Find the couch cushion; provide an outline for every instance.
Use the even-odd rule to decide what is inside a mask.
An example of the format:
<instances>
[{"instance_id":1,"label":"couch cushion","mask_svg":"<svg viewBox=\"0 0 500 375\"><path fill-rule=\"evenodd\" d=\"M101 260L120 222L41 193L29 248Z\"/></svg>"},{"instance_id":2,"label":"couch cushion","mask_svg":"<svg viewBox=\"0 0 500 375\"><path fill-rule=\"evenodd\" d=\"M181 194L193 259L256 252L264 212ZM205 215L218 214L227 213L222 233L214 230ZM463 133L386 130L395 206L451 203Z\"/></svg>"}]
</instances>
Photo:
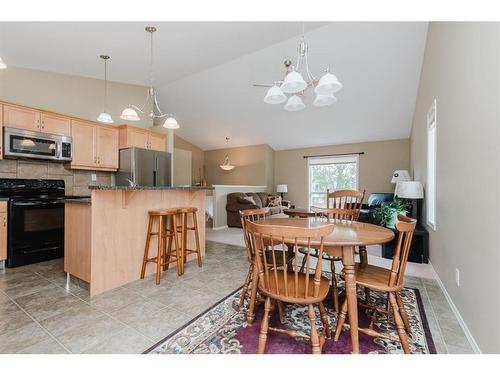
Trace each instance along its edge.
<instances>
[{"instance_id":1,"label":"couch cushion","mask_svg":"<svg viewBox=\"0 0 500 375\"><path fill-rule=\"evenodd\" d=\"M256 205L256 203L253 197L251 196L246 196L242 197L238 197L237 200L239 203L243 204L247 204Z\"/></svg>"},{"instance_id":2,"label":"couch cushion","mask_svg":"<svg viewBox=\"0 0 500 375\"><path fill-rule=\"evenodd\" d=\"M244 193L239 192L235 192L233 193L229 193L227 196L227 204L230 205L238 203L238 198L244 197L247 195Z\"/></svg>"},{"instance_id":3,"label":"couch cushion","mask_svg":"<svg viewBox=\"0 0 500 375\"><path fill-rule=\"evenodd\" d=\"M267 207L277 207L282 205L281 198L280 196L269 195L267 198Z\"/></svg>"},{"instance_id":4,"label":"couch cushion","mask_svg":"<svg viewBox=\"0 0 500 375\"><path fill-rule=\"evenodd\" d=\"M256 194L259 198L262 204L262 207L266 207L267 205L267 192L257 192Z\"/></svg>"},{"instance_id":5,"label":"couch cushion","mask_svg":"<svg viewBox=\"0 0 500 375\"><path fill-rule=\"evenodd\" d=\"M256 205L262 208L263 207L265 207L259 195L259 193L246 193L246 196L248 196L252 197L255 202Z\"/></svg>"}]
</instances>

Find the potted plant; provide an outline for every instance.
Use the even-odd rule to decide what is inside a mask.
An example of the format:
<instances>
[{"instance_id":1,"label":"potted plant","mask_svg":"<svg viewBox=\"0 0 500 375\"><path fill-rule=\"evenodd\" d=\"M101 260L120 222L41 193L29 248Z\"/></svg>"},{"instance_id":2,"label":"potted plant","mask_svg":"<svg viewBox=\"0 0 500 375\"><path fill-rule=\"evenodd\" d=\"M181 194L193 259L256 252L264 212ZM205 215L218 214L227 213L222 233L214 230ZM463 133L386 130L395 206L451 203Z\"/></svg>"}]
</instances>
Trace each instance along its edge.
<instances>
[{"instance_id":1,"label":"potted plant","mask_svg":"<svg viewBox=\"0 0 500 375\"><path fill-rule=\"evenodd\" d=\"M397 221L397 216L400 214L406 215L407 209L406 205L402 201L396 197L391 203L382 206L374 209L374 218L381 226L385 226L389 228L394 228Z\"/></svg>"}]
</instances>

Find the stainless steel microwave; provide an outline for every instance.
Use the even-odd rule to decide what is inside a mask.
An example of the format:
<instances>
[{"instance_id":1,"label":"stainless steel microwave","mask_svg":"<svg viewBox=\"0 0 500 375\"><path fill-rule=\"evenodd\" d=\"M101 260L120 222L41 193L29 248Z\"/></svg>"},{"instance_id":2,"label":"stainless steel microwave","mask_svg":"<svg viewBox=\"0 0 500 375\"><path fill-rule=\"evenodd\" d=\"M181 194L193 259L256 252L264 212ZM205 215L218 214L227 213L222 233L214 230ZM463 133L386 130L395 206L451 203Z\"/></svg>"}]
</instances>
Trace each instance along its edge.
<instances>
[{"instance_id":1,"label":"stainless steel microwave","mask_svg":"<svg viewBox=\"0 0 500 375\"><path fill-rule=\"evenodd\" d=\"M65 162L72 160L72 138L67 136L50 134L12 128L4 128L4 156L10 158L22 158L41 159Z\"/></svg>"}]
</instances>

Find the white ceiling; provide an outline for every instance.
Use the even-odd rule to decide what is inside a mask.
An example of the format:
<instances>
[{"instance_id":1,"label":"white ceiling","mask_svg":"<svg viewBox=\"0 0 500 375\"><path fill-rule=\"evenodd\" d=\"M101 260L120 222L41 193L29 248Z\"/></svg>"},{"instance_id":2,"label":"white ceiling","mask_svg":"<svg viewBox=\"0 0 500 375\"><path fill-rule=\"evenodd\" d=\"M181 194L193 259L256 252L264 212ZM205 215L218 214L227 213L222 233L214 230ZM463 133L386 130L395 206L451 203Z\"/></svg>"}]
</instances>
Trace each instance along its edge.
<instances>
[{"instance_id":1,"label":"white ceiling","mask_svg":"<svg viewBox=\"0 0 500 375\"><path fill-rule=\"evenodd\" d=\"M155 43L155 74L162 110L174 113L181 126L177 134L205 150L225 147L225 136L231 137L230 147L267 143L275 149L282 149L389 139L407 138L410 132L426 38L427 23L395 23L391 22L369 23L306 23L306 39L309 44L309 59L313 74L319 75L329 65L344 85L334 106L314 108L309 97L305 111L291 113L283 110L281 105L271 106L262 101L267 89L253 87L252 83L270 82L282 78L284 58L295 59L302 24L296 22L202 23L159 22ZM102 77L102 67L97 56L103 52L112 55L109 76L111 80L139 84L147 84L148 40L144 27L147 23L4 23L0 24L0 56L10 65L98 78Z\"/></svg>"}]
</instances>

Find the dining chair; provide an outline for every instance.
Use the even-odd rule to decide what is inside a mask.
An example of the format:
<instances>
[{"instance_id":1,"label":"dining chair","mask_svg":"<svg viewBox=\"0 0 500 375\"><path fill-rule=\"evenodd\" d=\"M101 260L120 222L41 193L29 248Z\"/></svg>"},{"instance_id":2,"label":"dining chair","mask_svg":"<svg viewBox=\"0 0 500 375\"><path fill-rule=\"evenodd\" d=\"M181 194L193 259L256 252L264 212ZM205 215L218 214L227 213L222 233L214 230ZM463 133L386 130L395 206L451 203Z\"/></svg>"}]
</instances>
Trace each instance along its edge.
<instances>
[{"instance_id":1,"label":"dining chair","mask_svg":"<svg viewBox=\"0 0 500 375\"><path fill-rule=\"evenodd\" d=\"M359 215L359 211L355 209L333 208L323 208L312 206L311 211L315 212L318 219L325 219L329 220L332 219L343 220L356 221ZM337 313L339 312L338 285L338 276L336 272L335 265L335 261L341 261L341 258L336 256L331 256L324 252L320 258L330 263L332 294L332 299L334 308ZM307 259L304 257L302 261L301 270L302 272L305 268ZM318 251L311 253L311 256L316 258L320 257ZM300 254L304 254L304 250L299 249Z\"/></svg>"},{"instance_id":2,"label":"dining chair","mask_svg":"<svg viewBox=\"0 0 500 375\"><path fill-rule=\"evenodd\" d=\"M270 209L267 207L263 208L242 210L240 212L240 216L247 255L247 259L249 263L249 269L246 275L240 298L240 306L242 306L246 298L249 289L251 285L250 299L247 311L247 323L252 324L255 318L254 314L257 297L258 288L257 283L253 279L257 277L255 265L255 252L253 244L253 240L247 229L246 224L247 221L257 221L265 218ZM290 264L293 259L293 254L287 249L286 253L284 256L285 261ZM280 320L284 323L284 308L281 302L278 305L280 316ZM279 257L277 264L279 268L283 267L282 261L283 257ZM266 256L270 257L271 255L268 251Z\"/></svg>"},{"instance_id":3,"label":"dining chair","mask_svg":"<svg viewBox=\"0 0 500 375\"><path fill-rule=\"evenodd\" d=\"M409 354L409 348L408 337L411 333L408 316L399 293L404 286L404 276L413 235L416 225L416 220L407 217L403 215L398 215L398 220L396 227L399 233L390 270L379 266L357 264L355 268L357 286L361 286L368 290L372 290L387 293L395 323L398 337L393 337L381 334L373 329L373 324L377 311L384 313L386 311L375 306L370 306L374 311L369 327L365 328L358 328L359 331L374 337L379 337L391 340L400 341L403 349L404 353ZM337 341L341 333L347 314L347 301L344 301L337 323L334 340Z\"/></svg>"},{"instance_id":4,"label":"dining chair","mask_svg":"<svg viewBox=\"0 0 500 375\"><path fill-rule=\"evenodd\" d=\"M246 221L247 228L252 237L256 252L255 253L256 264L258 271L258 288L266 297L263 316L258 340L258 354L264 353L266 344L268 331L283 333L295 338L299 337L310 340L313 354L320 354L326 337L330 336L327 314L323 304L329 289L329 280L322 276L322 262L316 262L312 265L310 253L317 250L320 258L323 252L323 238L333 231L334 225L327 223L320 226L309 228L263 224L256 222ZM269 326L270 317L276 302L306 305L308 309L308 318L310 322L310 334L308 335L290 328L284 329ZM298 261L299 242L301 247L310 250L305 254L307 267L307 273L300 272ZM318 305L324 332L319 336L316 325L316 314L314 305ZM285 258L286 250L293 245L292 250L295 255L293 263L290 267ZM277 262L280 256L283 266L279 268ZM315 250L311 246L311 242L314 238L315 244ZM272 256L267 256L268 250Z\"/></svg>"}]
</instances>

